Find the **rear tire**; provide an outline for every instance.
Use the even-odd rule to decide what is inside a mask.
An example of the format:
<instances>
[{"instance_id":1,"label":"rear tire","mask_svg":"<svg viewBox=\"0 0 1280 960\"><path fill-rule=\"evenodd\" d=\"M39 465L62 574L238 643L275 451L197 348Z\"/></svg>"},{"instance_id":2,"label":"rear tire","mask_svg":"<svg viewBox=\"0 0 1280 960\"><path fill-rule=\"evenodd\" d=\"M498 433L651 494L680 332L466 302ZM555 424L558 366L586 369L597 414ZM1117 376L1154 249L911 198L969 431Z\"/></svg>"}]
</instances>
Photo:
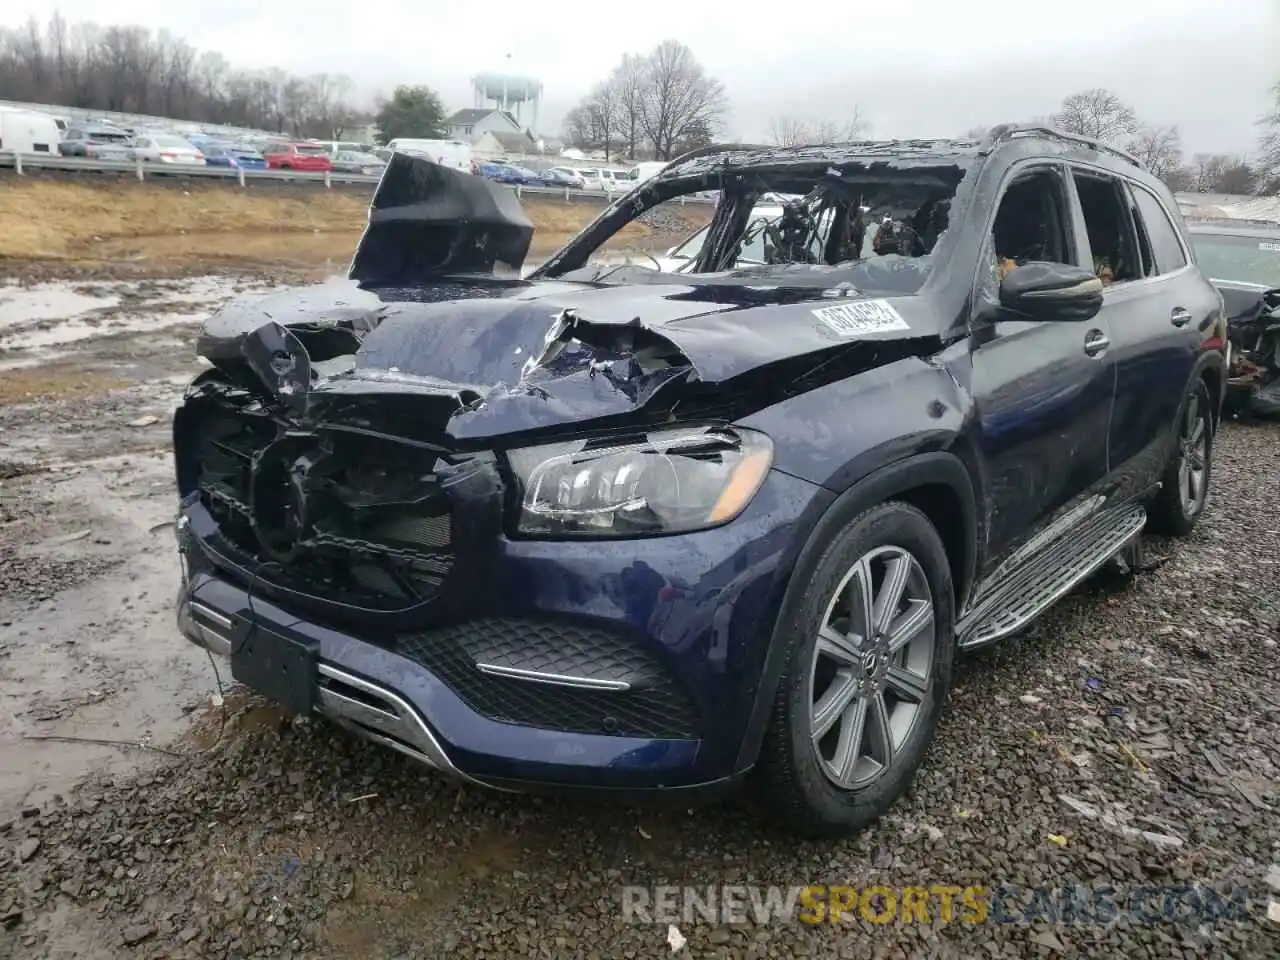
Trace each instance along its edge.
<instances>
[{"instance_id":1,"label":"rear tire","mask_svg":"<svg viewBox=\"0 0 1280 960\"><path fill-rule=\"evenodd\" d=\"M926 516L913 506L889 501L864 511L832 539L805 585L806 594L795 619L789 659L779 687L758 767L765 802L775 820L795 833L816 837L840 837L864 828L885 813L908 788L932 738L947 697L954 651L954 596L952 578L943 542Z\"/></svg>"},{"instance_id":2,"label":"rear tire","mask_svg":"<svg viewBox=\"0 0 1280 960\"><path fill-rule=\"evenodd\" d=\"M1161 479L1161 489L1151 503L1147 528L1150 532L1182 537L1190 534L1206 508L1211 485L1214 424L1211 400L1207 385L1198 379L1183 401L1176 421L1174 447Z\"/></svg>"}]
</instances>

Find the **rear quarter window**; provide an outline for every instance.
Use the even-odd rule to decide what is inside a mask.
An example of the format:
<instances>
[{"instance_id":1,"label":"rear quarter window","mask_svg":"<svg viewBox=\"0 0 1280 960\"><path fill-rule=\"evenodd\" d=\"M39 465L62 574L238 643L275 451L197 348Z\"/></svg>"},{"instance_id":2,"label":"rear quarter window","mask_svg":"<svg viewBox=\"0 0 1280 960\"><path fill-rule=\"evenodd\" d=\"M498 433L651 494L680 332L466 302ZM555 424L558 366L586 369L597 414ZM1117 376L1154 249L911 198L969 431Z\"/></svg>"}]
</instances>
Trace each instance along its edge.
<instances>
[{"instance_id":1,"label":"rear quarter window","mask_svg":"<svg viewBox=\"0 0 1280 960\"><path fill-rule=\"evenodd\" d=\"M1179 239L1178 233L1163 205L1151 192L1135 184L1132 189L1138 211L1143 221L1155 260L1157 274L1171 273L1187 265L1187 258Z\"/></svg>"}]
</instances>

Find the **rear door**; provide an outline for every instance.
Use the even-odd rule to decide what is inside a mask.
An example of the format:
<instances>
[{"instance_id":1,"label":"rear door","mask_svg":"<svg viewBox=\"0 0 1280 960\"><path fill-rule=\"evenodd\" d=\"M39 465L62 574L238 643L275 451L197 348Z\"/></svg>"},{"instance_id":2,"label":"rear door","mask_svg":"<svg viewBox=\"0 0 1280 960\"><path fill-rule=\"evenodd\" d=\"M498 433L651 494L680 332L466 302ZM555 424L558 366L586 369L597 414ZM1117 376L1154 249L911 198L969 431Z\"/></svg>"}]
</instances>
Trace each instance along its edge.
<instances>
[{"instance_id":1,"label":"rear door","mask_svg":"<svg viewBox=\"0 0 1280 960\"><path fill-rule=\"evenodd\" d=\"M1117 375L1116 402L1108 433L1114 494L1123 498L1145 494L1160 478L1174 442L1174 426L1204 335L1218 309L1217 295L1194 266L1163 200L1141 184L1092 168L1076 167L1072 172L1086 222L1091 254L1100 265L1104 260L1114 274L1105 291L1103 313L1110 327L1111 352Z\"/></svg>"},{"instance_id":2,"label":"rear door","mask_svg":"<svg viewBox=\"0 0 1280 960\"><path fill-rule=\"evenodd\" d=\"M988 250L975 285L971 329L972 391L978 415L977 439L984 477L984 498L989 505L983 572L1021 564L1099 508L1108 471L1107 434L1114 393L1114 371L1106 345L1109 333L1106 319L1100 316L1082 323L1015 320L999 309L998 291L1002 264L1048 261L1077 265L1087 264L1080 221L1063 163L1034 161L1015 165L998 185L999 204L989 226Z\"/></svg>"}]
</instances>

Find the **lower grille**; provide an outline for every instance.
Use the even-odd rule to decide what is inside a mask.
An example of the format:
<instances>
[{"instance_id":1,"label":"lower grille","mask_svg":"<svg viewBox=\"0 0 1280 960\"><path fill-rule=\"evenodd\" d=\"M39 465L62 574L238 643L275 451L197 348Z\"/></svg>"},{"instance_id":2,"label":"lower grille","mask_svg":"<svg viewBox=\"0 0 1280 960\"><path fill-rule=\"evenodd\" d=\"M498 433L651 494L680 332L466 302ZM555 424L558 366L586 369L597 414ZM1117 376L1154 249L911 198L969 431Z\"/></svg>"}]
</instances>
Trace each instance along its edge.
<instances>
[{"instance_id":1,"label":"lower grille","mask_svg":"<svg viewBox=\"0 0 1280 960\"><path fill-rule=\"evenodd\" d=\"M475 711L494 720L524 726L568 732L661 739L696 739L699 731L694 704L667 669L630 638L597 627L510 618L488 618L396 638L398 652L429 669ZM488 674L477 668L478 663L510 670L577 679L626 689L585 689Z\"/></svg>"}]
</instances>

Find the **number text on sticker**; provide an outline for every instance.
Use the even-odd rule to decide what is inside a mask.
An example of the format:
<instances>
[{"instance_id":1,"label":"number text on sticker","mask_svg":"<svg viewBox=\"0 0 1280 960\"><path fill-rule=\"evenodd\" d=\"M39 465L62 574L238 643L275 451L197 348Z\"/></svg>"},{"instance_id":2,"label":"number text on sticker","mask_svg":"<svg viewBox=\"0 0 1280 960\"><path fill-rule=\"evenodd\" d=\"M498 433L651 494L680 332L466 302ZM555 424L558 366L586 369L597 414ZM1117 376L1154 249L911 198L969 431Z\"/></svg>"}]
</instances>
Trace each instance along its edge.
<instances>
[{"instance_id":1,"label":"number text on sticker","mask_svg":"<svg viewBox=\"0 0 1280 960\"><path fill-rule=\"evenodd\" d=\"M814 309L812 314L827 327L841 336L856 336L877 333L910 330L909 326L899 313L887 302L882 300L872 300L854 302Z\"/></svg>"}]
</instances>

